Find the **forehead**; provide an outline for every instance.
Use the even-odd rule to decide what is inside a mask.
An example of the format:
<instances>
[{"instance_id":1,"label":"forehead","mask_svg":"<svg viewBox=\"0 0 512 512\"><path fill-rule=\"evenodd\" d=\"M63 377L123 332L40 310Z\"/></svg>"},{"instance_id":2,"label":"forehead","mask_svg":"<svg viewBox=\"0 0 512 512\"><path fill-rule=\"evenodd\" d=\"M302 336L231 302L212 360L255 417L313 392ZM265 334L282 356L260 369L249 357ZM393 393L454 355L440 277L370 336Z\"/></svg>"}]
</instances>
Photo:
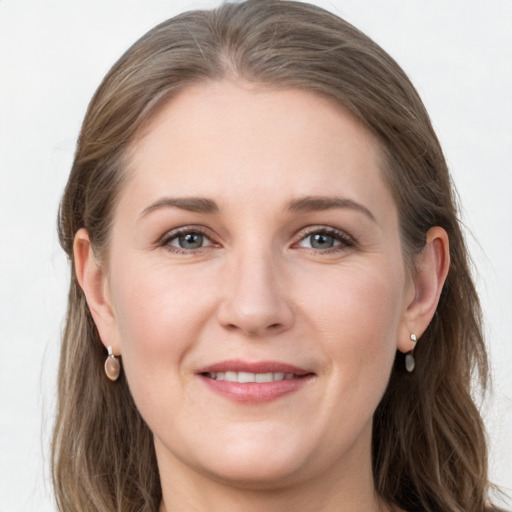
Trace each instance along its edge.
<instances>
[{"instance_id":1,"label":"forehead","mask_svg":"<svg viewBox=\"0 0 512 512\"><path fill-rule=\"evenodd\" d=\"M212 196L221 201L232 202L237 199L250 201L262 196L268 202L293 199L296 195L324 195L328 193L351 195L356 199L375 203L383 193L390 197L382 175L379 145L374 136L343 107L331 100L311 92L292 89L271 90L242 83L223 81L191 86L181 91L163 106L145 128L143 134L132 146L129 153L128 180L123 195L130 195L132 201L144 203L155 199L156 195Z\"/></svg>"}]
</instances>

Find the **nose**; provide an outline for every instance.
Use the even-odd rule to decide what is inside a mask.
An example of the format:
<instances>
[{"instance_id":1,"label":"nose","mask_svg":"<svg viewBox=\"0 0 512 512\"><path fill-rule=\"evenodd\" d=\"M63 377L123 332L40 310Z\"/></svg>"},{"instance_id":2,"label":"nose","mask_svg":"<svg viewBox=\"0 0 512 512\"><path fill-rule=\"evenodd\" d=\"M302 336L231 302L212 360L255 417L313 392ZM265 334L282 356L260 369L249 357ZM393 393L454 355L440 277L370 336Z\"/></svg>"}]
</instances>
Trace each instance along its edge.
<instances>
[{"instance_id":1,"label":"nose","mask_svg":"<svg viewBox=\"0 0 512 512\"><path fill-rule=\"evenodd\" d=\"M239 257L234 257L224 277L223 290L223 297L218 309L218 320L222 326L230 330L243 332L246 336L257 337L275 335L287 330L291 327L294 321L294 314L282 270L271 255L262 251L253 251Z\"/></svg>"}]
</instances>

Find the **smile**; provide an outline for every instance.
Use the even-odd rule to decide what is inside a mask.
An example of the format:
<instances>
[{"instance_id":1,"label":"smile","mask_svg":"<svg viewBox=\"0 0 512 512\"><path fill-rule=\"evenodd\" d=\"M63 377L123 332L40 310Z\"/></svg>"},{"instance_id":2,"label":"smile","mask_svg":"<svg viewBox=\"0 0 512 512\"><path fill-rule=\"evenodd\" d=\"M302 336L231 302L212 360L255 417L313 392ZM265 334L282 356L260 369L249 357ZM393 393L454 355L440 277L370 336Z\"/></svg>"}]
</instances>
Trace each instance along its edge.
<instances>
[{"instance_id":1,"label":"smile","mask_svg":"<svg viewBox=\"0 0 512 512\"><path fill-rule=\"evenodd\" d=\"M272 401L282 397L299 391L309 382L313 381L316 374L305 369L285 363L269 361L253 362L238 360L230 360L217 363L201 369L196 373L210 390L228 400L240 403L251 404L259 404Z\"/></svg>"},{"instance_id":2,"label":"smile","mask_svg":"<svg viewBox=\"0 0 512 512\"><path fill-rule=\"evenodd\" d=\"M293 373L274 372L260 373L255 373L240 371L241 372L231 371L225 372L214 372L206 373L205 376L212 379L231 382L244 383L262 383L280 381L287 379L292 379L300 377Z\"/></svg>"}]
</instances>

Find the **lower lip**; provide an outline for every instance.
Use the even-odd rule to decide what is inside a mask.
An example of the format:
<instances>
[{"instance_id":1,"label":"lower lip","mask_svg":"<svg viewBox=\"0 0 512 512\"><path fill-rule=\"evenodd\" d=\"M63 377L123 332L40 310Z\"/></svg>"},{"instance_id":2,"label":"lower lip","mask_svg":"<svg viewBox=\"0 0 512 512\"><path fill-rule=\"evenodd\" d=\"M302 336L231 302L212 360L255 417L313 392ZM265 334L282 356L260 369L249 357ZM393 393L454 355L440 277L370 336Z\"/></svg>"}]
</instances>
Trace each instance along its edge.
<instances>
[{"instance_id":1,"label":"lower lip","mask_svg":"<svg viewBox=\"0 0 512 512\"><path fill-rule=\"evenodd\" d=\"M299 390L305 385L311 381L313 374L298 378L276 381L260 383L241 383L223 380L218 380L199 375L205 384L213 391L230 400L250 404L258 404L272 401Z\"/></svg>"}]
</instances>

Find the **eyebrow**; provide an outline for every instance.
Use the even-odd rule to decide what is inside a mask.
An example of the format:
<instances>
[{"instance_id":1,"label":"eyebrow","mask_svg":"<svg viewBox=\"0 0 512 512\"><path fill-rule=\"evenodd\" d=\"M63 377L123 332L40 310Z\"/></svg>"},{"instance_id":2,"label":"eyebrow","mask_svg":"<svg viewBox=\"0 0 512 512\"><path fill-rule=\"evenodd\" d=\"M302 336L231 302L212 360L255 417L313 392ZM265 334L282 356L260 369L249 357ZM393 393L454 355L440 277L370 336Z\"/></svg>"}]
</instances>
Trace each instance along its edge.
<instances>
[{"instance_id":1,"label":"eyebrow","mask_svg":"<svg viewBox=\"0 0 512 512\"><path fill-rule=\"evenodd\" d=\"M141 219L150 213L163 208L180 208L181 210L185 210L189 212L202 213L219 213L220 209L215 201L212 200L205 197L164 197L152 203L143 210L139 217Z\"/></svg>"},{"instance_id":2,"label":"eyebrow","mask_svg":"<svg viewBox=\"0 0 512 512\"><path fill-rule=\"evenodd\" d=\"M321 211L338 208L343 209L352 209L362 213L370 219L376 222L375 218L371 211L363 205L349 198L337 196L304 196L290 201L287 205L286 210L294 212L308 212ZM153 211L164 208L177 208L197 213L218 214L220 209L216 202L211 199L203 197L164 197L151 204L142 211L140 218L144 217Z\"/></svg>"},{"instance_id":3,"label":"eyebrow","mask_svg":"<svg viewBox=\"0 0 512 512\"><path fill-rule=\"evenodd\" d=\"M294 212L305 212L320 211L339 208L344 209L352 209L362 213L374 222L377 222L375 217L369 209L363 205L349 198L336 196L305 196L300 198L294 199L288 203L287 209Z\"/></svg>"},{"instance_id":4,"label":"eyebrow","mask_svg":"<svg viewBox=\"0 0 512 512\"><path fill-rule=\"evenodd\" d=\"M212 214L219 213L220 210L216 202L210 199L201 197L165 197L156 201L147 207L141 212L140 217L141 218L156 210L164 208L177 208L192 212Z\"/></svg>"}]
</instances>

